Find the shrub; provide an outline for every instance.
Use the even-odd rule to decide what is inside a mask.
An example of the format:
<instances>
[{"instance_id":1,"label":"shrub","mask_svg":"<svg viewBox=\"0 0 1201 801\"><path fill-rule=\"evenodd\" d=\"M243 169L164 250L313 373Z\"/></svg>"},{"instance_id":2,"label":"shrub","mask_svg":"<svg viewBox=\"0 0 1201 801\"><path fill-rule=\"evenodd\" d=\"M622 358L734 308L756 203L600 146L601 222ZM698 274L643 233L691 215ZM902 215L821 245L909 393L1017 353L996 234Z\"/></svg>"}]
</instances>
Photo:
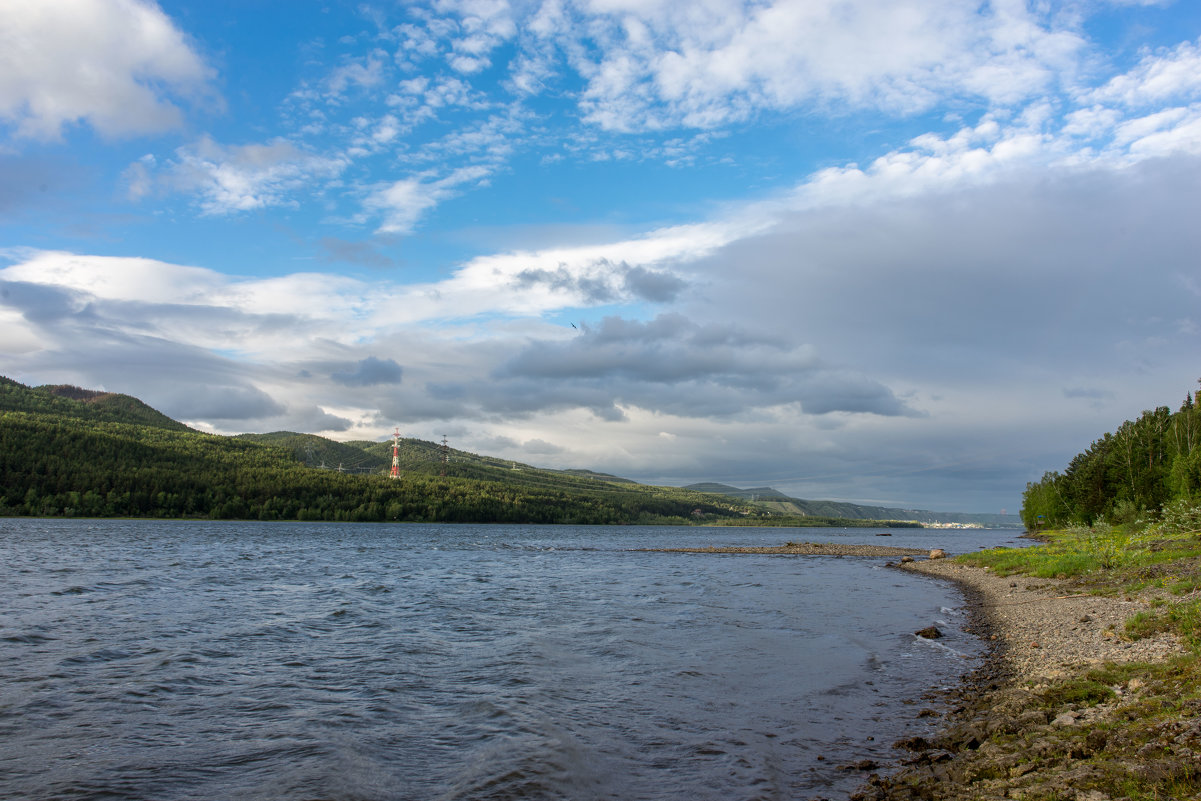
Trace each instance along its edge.
<instances>
[{"instance_id":1,"label":"shrub","mask_svg":"<svg viewBox=\"0 0 1201 801\"><path fill-rule=\"evenodd\" d=\"M1191 499L1183 498L1164 505L1161 510L1161 516L1159 530L1165 534L1196 532L1201 531L1201 502Z\"/></svg>"}]
</instances>

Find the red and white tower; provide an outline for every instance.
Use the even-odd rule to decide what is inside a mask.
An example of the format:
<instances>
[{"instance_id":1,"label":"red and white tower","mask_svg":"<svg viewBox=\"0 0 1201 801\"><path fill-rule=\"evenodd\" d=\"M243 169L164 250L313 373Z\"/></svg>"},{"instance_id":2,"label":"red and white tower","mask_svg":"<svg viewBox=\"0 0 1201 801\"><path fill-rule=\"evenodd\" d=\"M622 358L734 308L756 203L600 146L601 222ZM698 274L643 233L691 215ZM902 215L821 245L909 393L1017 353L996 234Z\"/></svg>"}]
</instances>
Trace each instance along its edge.
<instances>
[{"instance_id":1,"label":"red and white tower","mask_svg":"<svg viewBox=\"0 0 1201 801\"><path fill-rule=\"evenodd\" d=\"M393 454L390 475L392 479L400 479L399 460L399 432L398 427L394 430Z\"/></svg>"}]
</instances>

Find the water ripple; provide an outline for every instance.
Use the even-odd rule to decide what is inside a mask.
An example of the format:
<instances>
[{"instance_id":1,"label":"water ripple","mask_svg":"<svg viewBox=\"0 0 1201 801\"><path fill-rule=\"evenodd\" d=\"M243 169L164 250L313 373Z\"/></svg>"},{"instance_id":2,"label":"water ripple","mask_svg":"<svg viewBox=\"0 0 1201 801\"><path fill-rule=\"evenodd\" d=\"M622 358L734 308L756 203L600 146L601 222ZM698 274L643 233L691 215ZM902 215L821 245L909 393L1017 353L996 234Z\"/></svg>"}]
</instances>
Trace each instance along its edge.
<instances>
[{"instance_id":1,"label":"water ripple","mask_svg":"<svg viewBox=\"0 0 1201 801\"><path fill-rule=\"evenodd\" d=\"M868 562L754 556L712 560L633 550L644 547L772 541L788 532L715 532L701 529L273 524L130 521L0 520L0 739L0 797L47 799L228 799L401 801L411 799L767 799L839 794L855 783L832 765L862 758L887 759L889 738L923 726L899 700L948 683L969 667L975 644L957 631L958 599L944 585L882 573ZM949 636L935 647L908 634L936 620ZM836 536L872 538L871 530Z\"/></svg>"}]
</instances>

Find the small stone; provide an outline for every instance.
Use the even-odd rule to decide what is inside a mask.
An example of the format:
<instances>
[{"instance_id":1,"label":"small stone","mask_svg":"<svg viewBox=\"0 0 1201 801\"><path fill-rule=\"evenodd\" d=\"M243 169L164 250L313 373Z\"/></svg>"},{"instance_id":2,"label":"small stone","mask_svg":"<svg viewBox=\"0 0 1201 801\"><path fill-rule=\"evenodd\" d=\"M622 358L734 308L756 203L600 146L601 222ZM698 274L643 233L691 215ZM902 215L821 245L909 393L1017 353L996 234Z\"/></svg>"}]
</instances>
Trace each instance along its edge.
<instances>
[{"instance_id":1,"label":"small stone","mask_svg":"<svg viewBox=\"0 0 1201 801\"><path fill-rule=\"evenodd\" d=\"M933 560L938 559L946 558L946 554L945 550L940 548L936 548L929 552L929 559Z\"/></svg>"},{"instance_id":2,"label":"small stone","mask_svg":"<svg viewBox=\"0 0 1201 801\"><path fill-rule=\"evenodd\" d=\"M1079 623L1087 623L1092 621L1092 616L1085 614L1079 618Z\"/></svg>"},{"instance_id":3,"label":"small stone","mask_svg":"<svg viewBox=\"0 0 1201 801\"><path fill-rule=\"evenodd\" d=\"M1033 648L1040 648L1040 644L1036 641L1032 642L1031 641L1030 647Z\"/></svg>"},{"instance_id":4,"label":"small stone","mask_svg":"<svg viewBox=\"0 0 1201 801\"><path fill-rule=\"evenodd\" d=\"M910 563L915 561L913 557L907 555L902 557L900 561L902 564L906 563Z\"/></svg>"},{"instance_id":5,"label":"small stone","mask_svg":"<svg viewBox=\"0 0 1201 801\"><path fill-rule=\"evenodd\" d=\"M941 631L935 626L930 626L915 632L915 635L927 639L935 639L940 638L943 636Z\"/></svg>"}]
</instances>

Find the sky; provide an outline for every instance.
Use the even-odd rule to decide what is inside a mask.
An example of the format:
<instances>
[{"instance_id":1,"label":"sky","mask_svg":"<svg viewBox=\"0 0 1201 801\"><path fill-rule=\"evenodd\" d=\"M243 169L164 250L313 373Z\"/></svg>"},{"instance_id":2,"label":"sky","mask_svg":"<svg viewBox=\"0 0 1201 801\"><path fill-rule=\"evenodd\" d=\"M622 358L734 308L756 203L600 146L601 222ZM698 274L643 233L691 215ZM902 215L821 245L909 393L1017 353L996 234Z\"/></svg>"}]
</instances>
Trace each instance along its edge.
<instances>
[{"instance_id":1,"label":"sky","mask_svg":"<svg viewBox=\"0 0 1201 801\"><path fill-rule=\"evenodd\" d=\"M743 487L771 486L795 496L944 511L1017 513L1023 488L1146 408L1180 405L1201 372L1201 4L1191 0L433 0L412 2L244 0L0 0L0 374L31 385L64 383L133 395L190 426L217 433L305 431L343 440L412 436L543 467L595 469L658 485L716 481Z\"/></svg>"}]
</instances>

